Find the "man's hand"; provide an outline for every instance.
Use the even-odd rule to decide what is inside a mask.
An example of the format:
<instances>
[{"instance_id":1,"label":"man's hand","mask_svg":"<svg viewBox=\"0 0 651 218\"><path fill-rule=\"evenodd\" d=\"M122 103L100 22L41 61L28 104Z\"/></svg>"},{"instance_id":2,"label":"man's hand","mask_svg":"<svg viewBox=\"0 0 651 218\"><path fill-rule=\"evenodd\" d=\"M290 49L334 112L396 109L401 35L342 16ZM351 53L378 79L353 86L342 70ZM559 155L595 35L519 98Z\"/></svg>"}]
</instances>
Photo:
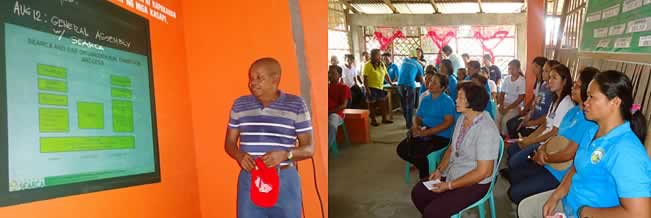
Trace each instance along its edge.
<instances>
[{"instance_id":1,"label":"man's hand","mask_svg":"<svg viewBox=\"0 0 651 218\"><path fill-rule=\"evenodd\" d=\"M242 169L243 169L250 172L251 170L255 168L255 162L253 158L247 153L240 153L240 154L237 159L238 162Z\"/></svg>"},{"instance_id":2,"label":"man's hand","mask_svg":"<svg viewBox=\"0 0 651 218\"><path fill-rule=\"evenodd\" d=\"M276 150L278 151L272 151L267 153L261 157L264 164L268 167L275 167L283 161L287 160L288 155L288 151L280 150Z\"/></svg>"}]
</instances>

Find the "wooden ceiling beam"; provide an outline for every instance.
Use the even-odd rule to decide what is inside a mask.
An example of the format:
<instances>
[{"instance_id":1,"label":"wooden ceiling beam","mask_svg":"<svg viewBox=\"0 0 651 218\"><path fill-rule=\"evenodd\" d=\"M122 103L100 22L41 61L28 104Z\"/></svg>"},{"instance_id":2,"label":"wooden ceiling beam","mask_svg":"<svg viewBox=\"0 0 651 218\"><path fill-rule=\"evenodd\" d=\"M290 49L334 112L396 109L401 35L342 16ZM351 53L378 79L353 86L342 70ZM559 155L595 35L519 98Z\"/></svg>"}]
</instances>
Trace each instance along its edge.
<instances>
[{"instance_id":1,"label":"wooden ceiling beam","mask_svg":"<svg viewBox=\"0 0 651 218\"><path fill-rule=\"evenodd\" d=\"M391 2L390 0L383 0L386 5L391 9L394 14L398 14L399 13L395 7Z\"/></svg>"}]
</instances>

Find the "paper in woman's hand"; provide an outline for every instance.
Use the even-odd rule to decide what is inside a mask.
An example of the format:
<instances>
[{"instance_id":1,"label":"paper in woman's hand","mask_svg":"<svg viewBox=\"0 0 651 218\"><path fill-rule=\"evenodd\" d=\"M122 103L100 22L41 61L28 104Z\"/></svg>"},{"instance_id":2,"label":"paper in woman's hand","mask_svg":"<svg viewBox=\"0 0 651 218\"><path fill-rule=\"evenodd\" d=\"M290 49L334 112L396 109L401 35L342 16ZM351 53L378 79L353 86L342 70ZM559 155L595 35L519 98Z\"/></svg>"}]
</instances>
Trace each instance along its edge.
<instances>
[{"instance_id":1,"label":"paper in woman's hand","mask_svg":"<svg viewBox=\"0 0 651 218\"><path fill-rule=\"evenodd\" d=\"M437 180L432 180L424 181L423 183L428 190L432 190L437 188L433 186L436 184L441 183L440 179L435 179Z\"/></svg>"}]
</instances>

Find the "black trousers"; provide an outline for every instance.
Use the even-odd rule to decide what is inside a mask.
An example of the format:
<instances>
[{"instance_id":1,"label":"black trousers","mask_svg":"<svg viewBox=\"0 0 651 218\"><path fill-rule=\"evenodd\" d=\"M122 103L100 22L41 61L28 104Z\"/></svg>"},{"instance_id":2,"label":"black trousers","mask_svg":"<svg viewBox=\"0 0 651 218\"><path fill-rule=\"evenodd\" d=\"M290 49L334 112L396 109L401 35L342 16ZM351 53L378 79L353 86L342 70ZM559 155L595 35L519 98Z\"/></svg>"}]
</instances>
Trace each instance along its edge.
<instances>
[{"instance_id":1,"label":"black trousers","mask_svg":"<svg viewBox=\"0 0 651 218\"><path fill-rule=\"evenodd\" d=\"M518 127L523 120L523 116L517 116L508 121L507 120L507 125L508 133L510 138L518 138L518 133L523 136L521 137L526 137L528 136L536 130L536 128L529 128L525 127L519 128Z\"/></svg>"},{"instance_id":2,"label":"black trousers","mask_svg":"<svg viewBox=\"0 0 651 218\"><path fill-rule=\"evenodd\" d=\"M448 145L450 140L446 138L438 136L429 136L430 140L425 141L413 140L409 140L409 137L400 142L397 147L397 153L402 159L411 163L415 165L419 171L419 176L421 179L429 177L429 166L427 158L427 155L435 151L443 148Z\"/></svg>"}]
</instances>

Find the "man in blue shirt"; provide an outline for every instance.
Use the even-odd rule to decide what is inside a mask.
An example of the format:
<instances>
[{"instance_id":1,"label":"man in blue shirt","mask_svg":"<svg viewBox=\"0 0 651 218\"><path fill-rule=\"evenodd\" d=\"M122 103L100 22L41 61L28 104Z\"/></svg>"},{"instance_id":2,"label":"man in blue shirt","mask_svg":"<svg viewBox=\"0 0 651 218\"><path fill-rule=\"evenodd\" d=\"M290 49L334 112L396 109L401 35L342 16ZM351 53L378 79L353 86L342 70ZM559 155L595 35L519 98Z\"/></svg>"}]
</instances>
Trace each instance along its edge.
<instances>
[{"instance_id":1,"label":"man in blue shirt","mask_svg":"<svg viewBox=\"0 0 651 218\"><path fill-rule=\"evenodd\" d=\"M423 82L423 70L422 65L419 64L417 60L417 54L415 50L411 52L410 57L405 59L402 64L398 76L398 89L401 96L401 106L402 110L406 123L407 129L411 129L413 120L413 113L415 104L416 94L416 82Z\"/></svg>"},{"instance_id":2,"label":"man in blue shirt","mask_svg":"<svg viewBox=\"0 0 651 218\"><path fill-rule=\"evenodd\" d=\"M390 53L386 52L382 54L383 61L385 64L386 65L388 74L391 80L391 82L396 82L398 78L399 70L397 65L392 62L392 56ZM386 80L385 83L388 83Z\"/></svg>"}]
</instances>

